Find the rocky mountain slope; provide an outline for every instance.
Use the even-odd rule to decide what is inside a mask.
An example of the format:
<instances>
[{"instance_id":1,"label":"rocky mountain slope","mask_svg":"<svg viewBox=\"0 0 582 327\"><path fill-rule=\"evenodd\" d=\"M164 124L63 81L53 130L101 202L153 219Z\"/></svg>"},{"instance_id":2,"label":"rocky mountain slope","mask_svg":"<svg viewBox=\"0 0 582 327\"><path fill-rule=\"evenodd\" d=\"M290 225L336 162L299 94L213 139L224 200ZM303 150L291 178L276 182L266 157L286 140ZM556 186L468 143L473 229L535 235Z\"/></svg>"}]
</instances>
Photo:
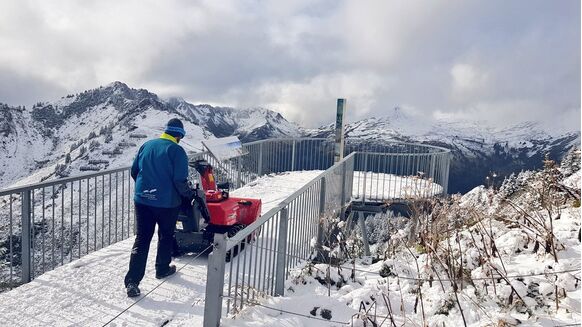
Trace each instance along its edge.
<instances>
[{"instance_id":1,"label":"rocky mountain slope","mask_svg":"<svg viewBox=\"0 0 582 327\"><path fill-rule=\"evenodd\" d=\"M347 124L346 129L346 138L364 140L372 144L392 141L422 143L441 146L452 150L452 156L449 183L449 193L465 193L477 185L487 182L487 177L492 181L500 183L509 174L523 170L540 168L545 154L555 160L561 160L568 151L575 147L580 147L580 131L571 132L547 131L539 123L527 122L508 127L491 127L484 123L475 121L460 121L443 119L431 122L420 116L407 113L397 106L383 117L366 119ZM332 137L334 133L334 123L305 132L308 137Z\"/></svg>"},{"instance_id":2,"label":"rocky mountain slope","mask_svg":"<svg viewBox=\"0 0 582 327\"><path fill-rule=\"evenodd\" d=\"M203 105L194 105L177 98L164 100L144 89L133 89L120 82L115 82L107 86L64 97L55 102L34 104L33 108L12 107L0 104L0 150L4 155L0 159L0 189L17 182L21 184L38 181L57 176L65 176L82 172L129 165L138 147L146 140L160 134L166 121L177 116L183 120L188 134L181 144L189 151L201 150L201 140L232 135L237 135L244 142L267 138L300 136L299 127L285 120L280 114L263 108L241 109Z\"/></svg>"},{"instance_id":3,"label":"rocky mountain slope","mask_svg":"<svg viewBox=\"0 0 582 327\"><path fill-rule=\"evenodd\" d=\"M52 103L39 103L28 109L0 104L0 150L4 155L0 157L0 189L17 183L21 184L35 182L49 178L74 174L87 170L97 170L128 165L138 146L146 140L159 134L165 122L172 117L179 117L185 122L188 136L181 144L189 151L197 151L201 149L200 141L204 139L236 135L244 142L276 137L333 137L334 123L309 131L289 122L278 113L263 108L241 109L192 104L177 98L163 99L144 89L133 89L120 82L115 82L107 86L64 97ZM383 117L363 119L346 125L346 137L375 144L387 141L416 142L441 146L452 150L449 192L466 192L487 180L500 183L506 175L523 170L540 168L545 154L558 161L572 148L580 146L580 131L569 132L547 131L538 123L528 122L508 127L489 127L481 122L444 119L434 121L397 107L388 112Z\"/></svg>"}]
</instances>

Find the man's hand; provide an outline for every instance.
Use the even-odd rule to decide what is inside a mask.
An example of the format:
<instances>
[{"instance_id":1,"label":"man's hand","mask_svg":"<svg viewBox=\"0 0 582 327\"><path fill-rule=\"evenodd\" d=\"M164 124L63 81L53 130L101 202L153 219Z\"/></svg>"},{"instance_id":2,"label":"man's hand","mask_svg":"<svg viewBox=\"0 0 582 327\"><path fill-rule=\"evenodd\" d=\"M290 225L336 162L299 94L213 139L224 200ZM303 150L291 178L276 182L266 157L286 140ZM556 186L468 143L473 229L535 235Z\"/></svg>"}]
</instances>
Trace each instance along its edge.
<instances>
[{"instance_id":1,"label":"man's hand","mask_svg":"<svg viewBox=\"0 0 582 327\"><path fill-rule=\"evenodd\" d=\"M210 215L206 204L204 191L200 189L194 189L193 195L191 199L190 198L190 202L193 207L196 206L200 212L206 223L209 223L210 219Z\"/></svg>"}]
</instances>

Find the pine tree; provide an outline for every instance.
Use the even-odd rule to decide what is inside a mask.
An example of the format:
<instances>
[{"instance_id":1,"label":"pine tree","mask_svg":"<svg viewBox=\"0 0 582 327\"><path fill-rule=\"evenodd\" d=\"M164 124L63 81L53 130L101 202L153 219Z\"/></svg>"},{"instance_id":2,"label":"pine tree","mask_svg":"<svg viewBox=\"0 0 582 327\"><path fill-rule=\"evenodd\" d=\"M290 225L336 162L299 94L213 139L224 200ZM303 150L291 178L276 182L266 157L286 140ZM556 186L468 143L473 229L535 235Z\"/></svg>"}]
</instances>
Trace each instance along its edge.
<instances>
[{"instance_id":1,"label":"pine tree","mask_svg":"<svg viewBox=\"0 0 582 327\"><path fill-rule=\"evenodd\" d=\"M505 178L502 184L499 189L499 195L502 199L506 199L507 198L513 194L519 189L518 186L517 176L513 173L512 173L507 177Z\"/></svg>"},{"instance_id":2,"label":"pine tree","mask_svg":"<svg viewBox=\"0 0 582 327\"><path fill-rule=\"evenodd\" d=\"M561 162L560 166L560 170L564 177L568 177L580 170L581 165L580 162L581 158L580 153L580 149L576 148L572 148L564 157Z\"/></svg>"}]
</instances>

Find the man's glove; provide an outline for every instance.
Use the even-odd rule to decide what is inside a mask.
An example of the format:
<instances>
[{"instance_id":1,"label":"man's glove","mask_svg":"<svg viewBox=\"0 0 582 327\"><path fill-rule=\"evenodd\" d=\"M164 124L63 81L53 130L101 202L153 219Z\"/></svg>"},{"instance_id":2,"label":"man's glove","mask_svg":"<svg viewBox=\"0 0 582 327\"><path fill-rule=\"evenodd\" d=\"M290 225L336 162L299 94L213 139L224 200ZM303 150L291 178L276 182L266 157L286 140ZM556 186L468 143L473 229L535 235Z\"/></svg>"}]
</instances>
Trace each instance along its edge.
<instances>
[{"instance_id":1,"label":"man's glove","mask_svg":"<svg viewBox=\"0 0 582 327\"><path fill-rule=\"evenodd\" d=\"M190 200L190 202L193 207L196 206L207 224L210 220L210 216L207 205L206 204L205 195L204 191L198 188L193 190L193 194Z\"/></svg>"}]
</instances>

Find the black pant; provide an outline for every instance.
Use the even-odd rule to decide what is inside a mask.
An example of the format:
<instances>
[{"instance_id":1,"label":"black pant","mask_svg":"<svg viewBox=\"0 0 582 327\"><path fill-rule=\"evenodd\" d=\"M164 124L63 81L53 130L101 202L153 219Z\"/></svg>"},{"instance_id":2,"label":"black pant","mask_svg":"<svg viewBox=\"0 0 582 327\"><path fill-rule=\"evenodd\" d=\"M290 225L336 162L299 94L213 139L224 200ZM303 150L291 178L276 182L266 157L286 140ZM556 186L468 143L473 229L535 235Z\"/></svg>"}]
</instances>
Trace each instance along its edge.
<instances>
[{"instance_id":1,"label":"black pant","mask_svg":"<svg viewBox=\"0 0 582 327\"><path fill-rule=\"evenodd\" d=\"M137 231L136 238L131 253L128 273L125 277L125 287L131 282L139 285L144 275L150 244L154 233L156 222L158 226L158 244L155 268L156 272L163 273L168 270L171 259L174 237L174 231L179 211L179 207L173 208L159 208L135 203L136 217L136 227Z\"/></svg>"}]
</instances>

